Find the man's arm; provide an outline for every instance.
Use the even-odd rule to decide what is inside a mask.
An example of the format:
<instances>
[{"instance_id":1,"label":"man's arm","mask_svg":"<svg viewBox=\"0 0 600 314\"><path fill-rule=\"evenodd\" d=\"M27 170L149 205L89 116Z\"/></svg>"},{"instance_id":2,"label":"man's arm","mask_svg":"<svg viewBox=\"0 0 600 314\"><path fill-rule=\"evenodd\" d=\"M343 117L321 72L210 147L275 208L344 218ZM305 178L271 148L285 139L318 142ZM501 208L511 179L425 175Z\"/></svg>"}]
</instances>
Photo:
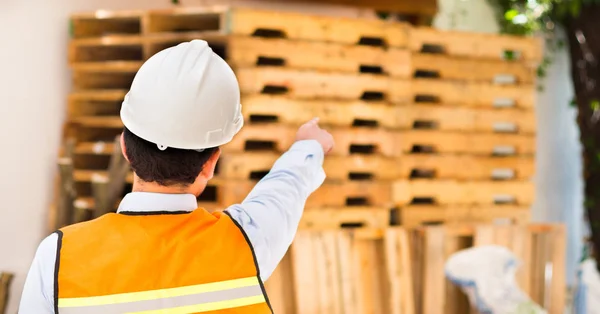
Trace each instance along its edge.
<instances>
[{"instance_id":1,"label":"man's arm","mask_svg":"<svg viewBox=\"0 0 600 314\"><path fill-rule=\"evenodd\" d=\"M41 242L39 246L33 261L26 280L19 308L19 314L54 314L54 274L58 236L55 232Z\"/></svg>"},{"instance_id":2,"label":"man's arm","mask_svg":"<svg viewBox=\"0 0 600 314\"><path fill-rule=\"evenodd\" d=\"M280 262L293 240L308 196L322 184L325 178L325 174L322 166L325 152L331 150L334 141L328 133L318 128L317 121L313 120L301 127L297 136L297 141L290 149L278 159L271 170L254 188L244 201L240 204L229 207L227 211L241 226L247 235L254 249L257 258L260 274L263 281L267 280ZM316 128L316 133L312 129L305 132L307 128Z\"/></svg>"}]
</instances>

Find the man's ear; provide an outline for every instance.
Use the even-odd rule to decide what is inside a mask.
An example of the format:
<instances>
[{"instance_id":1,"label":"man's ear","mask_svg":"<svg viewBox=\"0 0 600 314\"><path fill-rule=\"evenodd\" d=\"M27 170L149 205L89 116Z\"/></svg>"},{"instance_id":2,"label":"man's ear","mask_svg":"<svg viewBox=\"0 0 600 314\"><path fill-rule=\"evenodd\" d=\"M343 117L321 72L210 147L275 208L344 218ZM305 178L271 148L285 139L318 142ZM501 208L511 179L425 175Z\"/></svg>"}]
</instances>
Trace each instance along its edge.
<instances>
[{"instance_id":1,"label":"man's ear","mask_svg":"<svg viewBox=\"0 0 600 314\"><path fill-rule=\"evenodd\" d=\"M129 161L128 157L126 153L126 149L124 139L124 133L121 133L120 138L120 144L121 152L125 159L129 162Z\"/></svg>"},{"instance_id":2,"label":"man's ear","mask_svg":"<svg viewBox=\"0 0 600 314\"><path fill-rule=\"evenodd\" d=\"M213 178L217 162L220 156L221 152L220 148L217 148L205 164L200 174L200 176L206 180L209 180Z\"/></svg>"}]
</instances>

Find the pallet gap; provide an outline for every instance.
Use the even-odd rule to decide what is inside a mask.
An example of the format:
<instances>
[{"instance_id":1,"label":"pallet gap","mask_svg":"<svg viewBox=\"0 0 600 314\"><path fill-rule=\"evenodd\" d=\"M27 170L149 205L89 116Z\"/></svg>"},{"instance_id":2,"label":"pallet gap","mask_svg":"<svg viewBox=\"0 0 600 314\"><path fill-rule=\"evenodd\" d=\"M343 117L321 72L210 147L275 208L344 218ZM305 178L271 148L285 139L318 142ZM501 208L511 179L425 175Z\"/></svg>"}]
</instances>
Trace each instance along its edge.
<instances>
[{"instance_id":1,"label":"pallet gap","mask_svg":"<svg viewBox=\"0 0 600 314\"><path fill-rule=\"evenodd\" d=\"M377 151L377 146L372 144L362 145L355 144L351 144L349 150L350 154L375 154Z\"/></svg>"},{"instance_id":2,"label":"pallet gap","mask_svg":"<svg viewBox=\"0 0 600 314\"><path fill-rule=\"evenodd\" d=\"M262 90L261 93L264 94L270 94L277 95L286 94L289 90L286 86L270 85L265 85Z\"/></svg>"},{"instance_id":3,"label":"pallet gap","mask_svg":"<svg viewBox=\"0 0 600 314\"><path fill-rule=\"evenodd\" d=\"M420 50L421 53L434 54L445 54L446 52L445 48L443 45L437 44L423 44Z\"/></svg>"},{"instance_id":4,"label":"pallet gap","mask_svg":"<svg viewBox=\"0 0 600 314\"><path fill-rule=\"evenodd\" d=\"M350 180L354 180L358 181L363 180L370 180L374 179L374 175L372 173L362 172L350 172L348 175L348 179Z\"/></svg>"},{"instance_id":5,"label":"pallet gap","mask_svg":"<svg viewBox=\"0 0 600 314\"><path fill-rule=\"evenodd\" d=\"M273 66L282 67L286 66L286 62L285 59L276 57L269 57L259 56L257 59L256 65L259 66Z\"/></svg>"},{"instance_id":6,"label":"pallet gap","mask_svg":"<svg viewBox=\"0 0 600 314\"><path fill-rule=\"evenodd\" d=\"M287 38L287 36L285 32L281 30L273 29L261 28L257 28L252 34L253 37L272 38Z\"/></svg>"},{"instance_id":7,"label":"pallet gap","mask_svg":"<svg viewBox=\"0 0 600 314\"><path fill-rule=\"evenodd\" d=\"M377 37L362 36L359 41L358 45L368 46L381 47L385 47L387 46L386 42L383 38Z\"/></svg>"},{"instance_id":8,"label":"pallet gap","mask_svg":"<svg viewBox=\"0 0 600 314\"><path fill-rule=\"evenodd\" d=\"M413 124L413 129L426 129L430 130L437 129L439 128L439 124L437 121L427 120L415 120Z\"/></svg>"},{"instance_id":9,"label":"pallet gap","mask_svg":"<svg viewBox=\"0 0 600 314\"><path fill-rule=\"evenodd\" d=\"M244 146L244 150L247 151L271 151L275 150L277 144L273 141L251 140L246 140Z\"/></svg>"},{"instance_id":10,"label":"pallet gap","mask_svg":"<svg viewBox=\"0 0 600 314\"><path fill-rule=\"evenodd\" d=\"M375 128L379 127L379 122L375 120L361 119L354 119L352 123L352 126L355 127L370 127Z\"/></svg>"},{"instance_id":11,"label":"pallet gap","mask_svg":"<svg viewBox=\"0 0 600 314\"><path fill-rule=\"evenodd\" d=\"M432 205L436 204L435 199L432 197L416 197L412 199L410 203L412 205Z\"/></svg>"},{"instance_id":12,"label":"pallet gap","mask_svg":"<svg viewBox=\"0 0 600 314\"><path fill-rule=\"evenodd\" d=\"M414 100L415 103L440 103L441 101L439 97L434 95L430 95L422 94L420 95L415 95Z\"/></svg>"},{"instance_id":13,"label":"pallet gap","mask_svg":"<svg viewBox=\"0 0 600 314\"><path fill-rule=\"evenodd\" d=\"M436 171L433 169L412 169L410 175L410 179L425 178L429 179L437 177L436 176Z\"/></svg>"},{"instance_id":14,"label":"pallet gap","mask_svg":"<svg viewBox=\"0 0 600 314\"><path fill-rule=\"evenodd\" d=\"M249 122L252 123L275 123L279 122L279 117L274 115L250 114L249 118Z\"/></svg>"},{"instance_id":15,"label":"pallet gap","mask_svg":"<svg viewBox=\"0 0 600 314\"><path fill-rule=\"evenodd\" d=\"M381 66L369 65L360 65L359 67L359 71L360 73L373 74L384 74L383 68Z\"/></svg>"},{"instance_id":16,"label":"pallet gap","mask_svg":"<svg viewBox=\"0 0 600 314\"><path fill-rule=\"evenodd\" d=\"M347 197L346 200L346 206L367 206L369 205L369 201L367 197Z\"/></svg>"},{"instance_id":17,"label":"pallet gap","mask_svg":"<svg viewBox=\"0 0 600 314\"><path fill-rule=\"evenodd\" d=\"M439 71L431 70L416 70L413 76L415 78L428 78L437 79L441 78L441 75Z\"/></svg>"},{"instance_id":18,"label":"pallet gap","mask_svg":"<svg viewBox=\"0 0 600 314\"><path fill-rule=\"evenodd\" d=\"M381 101L385 99L385 93L377 91L366 91L362 94L361 99L361 100L370 101Z\"/></svg>"},{"instance_id":19,"label":"pallet gap","mask_svg":"<svg viewBox=\"0 0 600 314\"><path fill-rule=\"evenodd\" d=\"M365 224L361 222L345 222L347 223L342 223L340 224L340 228L345 229L361 228L365 226Z\"/></svg>"},{"instance_id":20,"label":"pallet gap","mask_svg":"<svg viewBox=\"0 0 600 314\"><path fill-rule=\"evenodd\" d=\"M411 149L411 153L420 154L431 154L436 153L435 147L430 145L413 145Z\"/></svg>"},{"instance_id":21,"label":"pallet gap","mask_svg":"<svg viewBox=\"0 0 600 314\"><path fill-rule=\"evenodd\" d=\"M252 180L260 180L264 177L269 173L269 170L263 170L261 171L254 171L250 172L249 179Z\"/></svg>"}]
</instances>

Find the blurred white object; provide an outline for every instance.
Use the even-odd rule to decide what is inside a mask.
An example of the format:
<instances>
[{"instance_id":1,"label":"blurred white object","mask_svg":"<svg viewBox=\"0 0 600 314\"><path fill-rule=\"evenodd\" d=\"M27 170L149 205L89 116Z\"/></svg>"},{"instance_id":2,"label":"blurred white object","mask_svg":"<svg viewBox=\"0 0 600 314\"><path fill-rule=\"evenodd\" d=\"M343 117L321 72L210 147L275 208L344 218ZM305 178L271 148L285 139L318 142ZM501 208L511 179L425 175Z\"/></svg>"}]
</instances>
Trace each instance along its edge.
<instances>
[{"instance_id":1,"label":"blurred white object","mask_svg":"<svg viewBox=\"0 0 600 314\"><path fill-rule=\"evenodd\" d=\"M543 314L548 313L529 298L518 286L515 280L515 274L520 263L511 251L501 246L482 246L462 250L452 255L446 263L445 270L447 278L462 289L468 296L471 304L482 314Z\"/></svg>"},{"instance_id":2,"label":"blurred white object","mask_svg":"<svg viewBox=\"0 0 600 314\"><path fill-rule=\"evenodd\" d=\"M575 314L600 314L600 275L597 269L595 260L590 258L581 263L578 273L578 285L574 301Z\"/></svg>"}]
</instances>

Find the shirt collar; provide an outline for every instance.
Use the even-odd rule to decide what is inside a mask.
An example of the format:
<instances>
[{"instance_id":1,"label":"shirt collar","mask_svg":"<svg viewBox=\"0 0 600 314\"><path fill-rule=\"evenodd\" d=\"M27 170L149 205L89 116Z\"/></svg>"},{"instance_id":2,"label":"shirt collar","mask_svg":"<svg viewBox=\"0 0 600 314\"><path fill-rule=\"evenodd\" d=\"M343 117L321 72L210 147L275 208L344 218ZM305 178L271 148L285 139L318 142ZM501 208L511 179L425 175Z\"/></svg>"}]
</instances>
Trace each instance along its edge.
<instances>
[{"instance_id":1,"label":"shirt collar","mask_svg":"<svg viewBox=\"0 0 600 314\"><path fill-rule=\"evenodd\" d=\"M192 211L198 208L196 197L191 194L167 194L143 192L133 192L128 194L124 197L119 205L117 212L149 212L166 211L170 212L181 211Z\"/></svg>"}]
</instances>

